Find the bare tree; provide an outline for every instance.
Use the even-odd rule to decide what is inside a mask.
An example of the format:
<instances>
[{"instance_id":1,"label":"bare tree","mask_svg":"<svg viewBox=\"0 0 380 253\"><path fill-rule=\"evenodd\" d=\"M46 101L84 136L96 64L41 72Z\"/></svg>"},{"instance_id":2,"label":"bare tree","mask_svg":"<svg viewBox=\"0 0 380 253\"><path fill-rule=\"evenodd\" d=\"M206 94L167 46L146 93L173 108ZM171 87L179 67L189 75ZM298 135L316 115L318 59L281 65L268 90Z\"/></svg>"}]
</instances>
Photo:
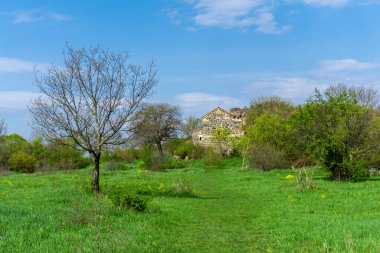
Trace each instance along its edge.
<instances>
[{"instance_id":1,"label":"bare tree","mask_svg":"<svg viewBox=\"0 0 380 253\"><path fill-rule=\"evenodd\" d=\"M2 136L6 134L7 130L7 125L4 120L5 119L1 119L0 122L0 136Z\"/></svg>"},{"instance_id":2,"label":"bare tree","mask_svg":"<svg viewBox=\"0 0 380 253\"><path fill-rule=\"evenodd\" d=\"M182 122L181 129L182 134L186 137L184 138L191 138L193 131L201 127L202 123L202 120L199 118L193 116L189 116Z\"/></svg>"},{"instance_id":3,"label":"bare tree","mask_svg":"<svg viewBox=\"0 0 380 253\"><path fill-rule=\"evenodd\" d=\"M333 85L329 87L326 91L326 94L330 96L338 96L343 93L350 94L354 95L354 96L359 104L365 107L372 109L374 109L379 106L380 101L380 97L377 91L377 90L374 89L370 87L358 86L351 86L344 84L340 83L340 84Z\"/></svg>"},{"instance_id":4,"label":"bare tree","mask_svg":"<svg viewBox=\"0 0 380 253\"><path fill-rule=\"evenodd\" d=\"M139 113L135 115L133 122L134 127L136 136L140 141L144 143L155 144L159 151L162 156L164 155L162 147L162 142L174 137L177 135L181 126L181 113L179 107L170 105L165 103L160 103L156 104L147 104Z\"/></svg>"},{"instance_id":5,"label":"bare tree","mask_svg":"<svg viewBox=\"0 0 380 253\"><path fill-rule=\"evenodd\" d=\"M93 188L95 192L99 192L99 169L100 159L103 149L107 146L126 144L130 139L131 135L129 124L132 117L139 109L144 98L148 97L156 81L156 71L153 62L145 68L128 63L129 57L125 52L115 53L100 48L80 49L76 50L66 44L64 52L64 69L52 65L46 74L41 76L37 74L35 83L39 88L43 96L33 101L29 109L32 114L32 121L33 129L45 139L53 142L63 140L72 139L75 146L88 152L94 161L93 180Z\"/></svg>"}]
</instances>

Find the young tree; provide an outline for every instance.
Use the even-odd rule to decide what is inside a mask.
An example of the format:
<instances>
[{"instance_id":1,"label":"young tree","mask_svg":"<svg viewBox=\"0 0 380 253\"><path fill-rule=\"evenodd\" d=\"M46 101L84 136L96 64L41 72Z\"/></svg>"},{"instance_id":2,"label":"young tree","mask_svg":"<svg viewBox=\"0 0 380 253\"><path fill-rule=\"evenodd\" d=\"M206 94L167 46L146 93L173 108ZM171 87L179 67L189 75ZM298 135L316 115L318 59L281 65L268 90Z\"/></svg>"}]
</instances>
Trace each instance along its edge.
<instances>
[{"instance_id":1,"label":"young tree","mask_svg":"<svg viewBox=\"0 0 380 253\"><path fill-rule=\"evenodd\" d=\"M162 147L162 142L177 136L181 125L181 113L179 107L170 105L166 103L158 103L156 104L149 104L145 105L143 109L138 113L134 116L133 124L135 131L136 138L141 142L148 144L155 144L159 151L162 156L164 155Z\"/></svg>"},{"instance_id":2,"label":"young tree","mask_svg":"<svg viewBox=\"0 0 380 253\"><path fill-rule=\"evenodd\" d=\"M103 150L107 146L124 144L130 140L130 132L129 123L132 117L138 110L144 98L148 96L156 82L156 71L153 62L144 68L129 63L129 55L123 52L115 53L98 47L86 49L85 48L76 50L67 45L64 51L64 67L51 66L45 75L40 76L36 75L35 83L43 95L39 98L33 101L29 109L32 114L32 122L34 130L45 139L51 141L57 141L71 139L76 147L88 152L94 161L93 180L93 188L95 192L99 192L99 170L100 158Z\"/></svg>"}]
</instances>

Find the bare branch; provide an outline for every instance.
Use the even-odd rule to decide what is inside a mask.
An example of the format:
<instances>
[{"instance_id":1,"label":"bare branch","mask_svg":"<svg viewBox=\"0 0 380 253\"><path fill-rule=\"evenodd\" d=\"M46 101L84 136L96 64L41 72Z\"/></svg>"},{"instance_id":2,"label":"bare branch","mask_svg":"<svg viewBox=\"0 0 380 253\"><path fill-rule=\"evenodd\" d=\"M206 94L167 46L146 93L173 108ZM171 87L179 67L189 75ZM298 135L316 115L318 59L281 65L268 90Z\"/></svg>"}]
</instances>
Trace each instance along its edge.
<instances>
[{"instance_id":1,"label":"bare branch","mask_svg":"<svg viewBox=\"0 0 380 253\"><path fill-rule=\"evenodd\" d=\"M32 114L32 122L34 130L44 138L51 141L68 138L73 140L76 145L90 153L93 157L99 158L105 146L124 144L130 140L129 124L132 117L139 109L144 99L149 96L153 86L157 83L155 65L151 62L146 69L128 63L129 58L127 53L114 53L99 47L75 50L67 44L64 53L64 68L59 68L55 66L51 66L46 74L41 76L36 74L35 84L40 90L43 96L33 101L29 109Z\"/></svg>"}]
</instances>

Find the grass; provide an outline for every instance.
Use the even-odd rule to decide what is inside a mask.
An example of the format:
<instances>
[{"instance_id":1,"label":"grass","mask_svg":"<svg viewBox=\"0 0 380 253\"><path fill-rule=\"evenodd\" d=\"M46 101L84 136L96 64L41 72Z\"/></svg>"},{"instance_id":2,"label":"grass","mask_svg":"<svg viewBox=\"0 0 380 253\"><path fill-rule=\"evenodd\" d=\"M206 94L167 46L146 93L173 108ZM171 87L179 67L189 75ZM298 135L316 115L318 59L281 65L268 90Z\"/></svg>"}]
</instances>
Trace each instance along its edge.
<instances>
[{"instance_id":1,"label":"grass","mask_svg":"<svg viewBox=\"0 0 380 253\"><path fill-rule=\"evenodd\" d=\"M317 173L318 190L301 192L297 191L295 178L285 179L293 171L289 170L266 172L242 171L240 159L225 160L224 165L217 168L204 168L201 161L192 161L187 168L162 172L150 172L134 169L123 171L102 171L101 180L103 187L118 183L144 185L165 193L178 188L188 194L156 194L145 213L121 210L112 206L112 202L103 195L95 196L86 194L83 188L85 182L90 182L90 169L69 172L26 174L12 174L0 177L0 252L262 252L380 252L380 176L358 183L339 183L326 180L322 172Z\"/></svg>"}]
</instances>

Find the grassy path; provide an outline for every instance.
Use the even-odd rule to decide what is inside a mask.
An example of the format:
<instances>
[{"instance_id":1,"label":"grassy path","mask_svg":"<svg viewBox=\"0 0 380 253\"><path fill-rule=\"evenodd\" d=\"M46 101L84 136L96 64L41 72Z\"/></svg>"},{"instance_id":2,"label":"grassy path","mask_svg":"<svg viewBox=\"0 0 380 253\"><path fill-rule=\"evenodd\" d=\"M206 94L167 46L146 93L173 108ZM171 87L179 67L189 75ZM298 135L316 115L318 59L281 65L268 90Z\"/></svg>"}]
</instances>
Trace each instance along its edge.
<instances>
[{"instance_id":1,"label":"grassy path","mask_svg":"<svg viewBox=\"0 0 380 253\"><path fill-rule=\"evenodd\" d=\"M211 169L194 181L194 184L201 194L201 198L195 199L192 204L186 205L182 205L186 214L178 225L182 229L176 241L179 251L194 252L257 252L258 246L263 239L262 236L265 233L258 233L258 228L259 224L255 224L255 216L260 208L252 208L255 202L255 195L250 195L244 194L244 190L238 188L242 186L231 177L231 169Z\"/></svg>"}]
</instances>

